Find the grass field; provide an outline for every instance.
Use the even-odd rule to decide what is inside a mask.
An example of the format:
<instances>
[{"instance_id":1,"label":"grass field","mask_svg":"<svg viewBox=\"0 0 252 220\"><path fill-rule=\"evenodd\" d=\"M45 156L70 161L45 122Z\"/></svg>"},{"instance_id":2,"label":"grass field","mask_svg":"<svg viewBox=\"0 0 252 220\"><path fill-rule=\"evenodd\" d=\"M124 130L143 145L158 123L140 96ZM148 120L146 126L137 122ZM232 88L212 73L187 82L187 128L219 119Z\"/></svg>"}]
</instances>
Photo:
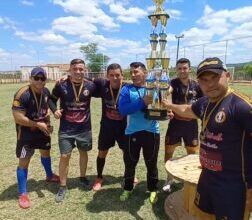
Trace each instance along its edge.
<instances>
[{"instance_id":1,"label":"grass field","mask_svg":"<svg viewBox=\"0 0 252 220\"><path fill-rule=\"evenodd\" d=\"M30 165L28 179L28 189L32 205L29 210L22 210L18 207L17 200L16 167L18 161L15 156L15 149L16 137L15 128L11 112L12 99L15 92L22 84L14 85L0 85L0 127L1 143L0 166L0 219L69 219L126 219L166 219L163 206L167 194L160 192L158 196L160 200L152 207L148 201L148 195L146 192L146 170L141 156L137 169L137 176L141 182L135 189L130 201L122 204L119 200L119 196L122 191L121 186L122 177L124 169L121 151L115 146L108 155L104 172L105 184L102 190L98 192L89 191L85 191L79 188L78 179L79 174L78 159L78 153L76 149L73 152L70 167L68 184L69 192L65 201L61 204L54 203L54 195L57 191L58 187L53 184L46 184L44 180L45 176L40 160L38 152L34 155ZM96 170L97 140L101 111L101 103L99 99L92 99L92 106L93 149L90 153L87 174L91 180L95 180ZM167 126L167 122L161 122L161 142L158 167L159 167L160 189L163 184L166 177L163 161L164 154L163 149L164 137ZM54 127L54 132L52 136L52 150L53 167L57 174L58 170L59 153L57 143L57 137L58 121L52 120ZM243 86L235 85L234 87L239 90L252 96L251 86ZM184 154L184 149L181 147L176 150L176 156ZM47 86L51 88L52 84Z\"/></svg>"}]
</instances>

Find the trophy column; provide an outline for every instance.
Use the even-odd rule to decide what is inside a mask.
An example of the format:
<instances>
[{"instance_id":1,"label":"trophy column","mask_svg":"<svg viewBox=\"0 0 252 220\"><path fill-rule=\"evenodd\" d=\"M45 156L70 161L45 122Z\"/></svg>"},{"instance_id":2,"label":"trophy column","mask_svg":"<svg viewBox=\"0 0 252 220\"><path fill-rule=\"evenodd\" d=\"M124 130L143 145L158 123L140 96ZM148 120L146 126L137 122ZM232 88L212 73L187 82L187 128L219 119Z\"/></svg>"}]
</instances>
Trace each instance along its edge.
<instances>
[{"instance_id":1,"label":"trophy column","mask_svg":"<svg viewBox=\"0 0 252 220\"><path fill-rule=\"evenodd\" d=\"M154 13L148 16L151 22L152 26L152 32L150 35L150 39L151 51L150 55L146 60L147 65L148 73L146 80L146 88L147 94L153 96L153 102L148 107L145 116L147 119L154 120L168 120L167 110L163 107L162 102L163 99L167 98L169 86L170 79L169 78L169 63L170 59L165 51L166 47L167 39L166 41L167 35L165 32L167 21L169 16L164 10L162 6L165 0L153 0L156 6L156 9ZM161 26L159 34L157 32L157 27L160 21ZM159 52L157 48L158 43L159 45Z\"/></svg>"}]
</instances>

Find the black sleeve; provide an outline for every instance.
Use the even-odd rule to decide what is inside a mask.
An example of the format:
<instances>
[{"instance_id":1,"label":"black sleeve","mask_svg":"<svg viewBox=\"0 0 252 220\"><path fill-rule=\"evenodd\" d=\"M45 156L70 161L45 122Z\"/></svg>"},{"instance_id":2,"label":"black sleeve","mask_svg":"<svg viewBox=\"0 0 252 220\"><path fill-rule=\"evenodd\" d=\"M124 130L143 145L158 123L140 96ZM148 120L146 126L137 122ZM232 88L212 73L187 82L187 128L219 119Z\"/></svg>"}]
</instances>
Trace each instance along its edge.
<instances>
[{"instance_id":1,"label":"black sleeve","mask_svg":"<svg viewBox=\"0 0 252 220\"><path fill-rule=\"evenodd\" d=\"M98 79L94 79L93 83L95 84L95 89L93 93L92 94L93 97L100 98L102 97L102 90L105 85L105 80L101 78L96 78Z\"/></svg>"},{"instance_id":2,"label":"black sleeve","mask_svg":"<svg viewBox=\"0 0 252 220\"><path fill-rule=\"evenodd\" d=\"M203 97L197 100L197 101L193 103L191 107L193 112L198 118L202 119L203 117L203 113L206 106L207 101L206 97Z\"/></svg>"},{"instance_id":3,"label":"black sleeve","mask_svg":"<svg viewBox=\"0 0 252 220\"><path fill-rule=\"evenodd\" d=\"M52 93L50 95L48 100L48 104L50 109L53 113L57 110L57 102L60 97L60 83L56 83L53 89L52 88Z\"/></svg>"}]
</instances>

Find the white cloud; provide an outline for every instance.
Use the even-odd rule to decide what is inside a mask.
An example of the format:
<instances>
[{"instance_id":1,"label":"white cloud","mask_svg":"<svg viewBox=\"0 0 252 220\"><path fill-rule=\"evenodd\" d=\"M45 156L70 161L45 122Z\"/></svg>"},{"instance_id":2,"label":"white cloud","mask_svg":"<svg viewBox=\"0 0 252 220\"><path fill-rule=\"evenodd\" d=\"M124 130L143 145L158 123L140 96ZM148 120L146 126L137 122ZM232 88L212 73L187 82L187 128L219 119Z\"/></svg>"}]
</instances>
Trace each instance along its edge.
<instances>
[{"instance_id":1,"label":"white cloud","mask_svg":"<svg viewBox=\"0 0 252 220\"><path fill-rule=\"evenodd\" d=\"M34 6L34 2L33 1L23 0L21 2L22 5L29 6Z\"/></svg>"},{"instance_id":2,"label":"white cloud","mask_svg":"<svg viewBox=\"0 0 252 220\"><path fill-rule=\"evenodd\" d=\"M98 1L80 0L64 0L66 1L60 0L53 0L53 3L62 7L63 7L66 12L71 13L85 17L85 20L93 24L97 24L101 25L106 29L113 28L117 28L120 26L119 25L115 23L113 18L105 13L99 6L100 5L96 2Z\"/></svg>"},{"instance_id":3,"label":"white cloud","mask_svg":"<svg viewBox=\"0 0 252 220\"><path fill-rule=\"evenodd\" d=\"M131 7L127 9L120 3L117 3L113 4L109 4L110 12L117 15L117 20L122 21L120 22L130 23L134 23L138 22L141 18L143 18L147 16L147 12L144 10L140 8L136 7Z\"/></svg>"},{"instance_id":4,"label":"white cloud","mask_svg":"<svg viewBox=\"0 0 252 220\"><path fill-rule=\"evenodd\" d=\"M37 42L49 44L65 44L69 42L64 38L64 37L49 30L50 31L43 31L35 33L36 32L29 32L17 31L16 30L15 35L25 40Z\"/></svg>"}]
</instances>

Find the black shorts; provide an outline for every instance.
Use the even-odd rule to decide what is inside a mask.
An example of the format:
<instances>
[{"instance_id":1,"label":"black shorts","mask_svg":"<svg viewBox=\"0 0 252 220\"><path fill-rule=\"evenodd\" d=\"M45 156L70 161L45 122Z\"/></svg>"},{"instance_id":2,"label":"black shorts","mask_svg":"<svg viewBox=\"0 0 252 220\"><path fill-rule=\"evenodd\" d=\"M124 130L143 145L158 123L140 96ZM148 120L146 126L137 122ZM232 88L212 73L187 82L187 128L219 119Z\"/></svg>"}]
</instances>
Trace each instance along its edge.
<instances>
[{"instance_id":1,"label":"black shorts","mask_svg":"<svg viewBox=\"0 0 252 220\"><path fill-rule=\"evenodd\" d=\"M185 146L191 146L189 147L198 146L198 138L199 140L198 133L198 125L197 120L186 121L175 119L177 118L172 118L174 119L170 120L166 134L165 141L165 145L172 145L181 144L182 139L183 139Z\"/></svg>"},{"instance_id":2,"label":"black shorts","mask_svg":"<svg viewBox=\"0 0 252 220\"><path fill-rule=\"evenodd\" d=\"M35 149L50 150L51 148L51 138L48 136L44 136L42 139L42 137L38 139L28 140L18 140L16 146L16 154L17 158L31 158L33 155L35 151Z\"/></svg>"},{"instance_id":3,"label":"black shorts","mask_svg":"<svg viewBox=\"0 0 252 220\"><path fill-rule=\"evenodd\" d=\"M113 123L107 123L109 122L104 123L102 122L100 126L100 129L98 141L98 149L102 151L105 151L114 146L115 146L115 142L117 142L119 146L119 148L123 150L125 145L125 129L126 125L120 121Z\"/></svg>"},{"instance_id":4,"label":"black shorts","mask_svg":"<svg viewBox=\"0 0 252 220\"><path fill-rule=\"evenodd\" d=\"M243 220L244 213L245 209L246 189L245 184L240 177L235 178L232 174L227 175L222 172L216 175L216 172L210 171L204 169L201 174L198 185L194 203L203 211L215 215L217 220L223 219L232 220Z\"/></svg>"}]
</instances>

